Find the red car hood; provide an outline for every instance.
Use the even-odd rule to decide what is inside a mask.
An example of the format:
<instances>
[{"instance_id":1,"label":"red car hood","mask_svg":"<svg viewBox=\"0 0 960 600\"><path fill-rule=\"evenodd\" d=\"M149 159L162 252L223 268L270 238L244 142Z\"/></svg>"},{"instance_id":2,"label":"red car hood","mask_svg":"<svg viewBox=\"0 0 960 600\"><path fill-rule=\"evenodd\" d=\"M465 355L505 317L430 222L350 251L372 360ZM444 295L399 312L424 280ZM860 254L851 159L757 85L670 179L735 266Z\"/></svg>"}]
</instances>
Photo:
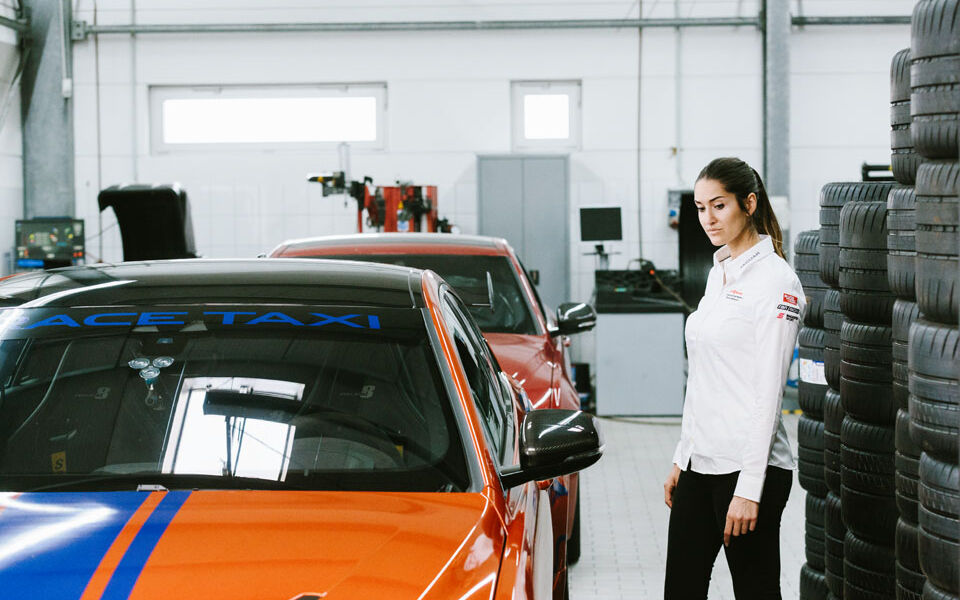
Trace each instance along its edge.
<instances>
[{"instance_id":1,"label":"red car hood","mask_svg":"<svg viewBox=\"0 0 960 600\"><path fill-rule=\"evenodd\" d=\"M304 595L328 599L409 598L457 596L476 585L494 586L503 544L495 511L482 494L246 491L198 491L194 492L120 492L23 494L0 505L0 537L4 532L16 539L38 540L53 527L77 526L15 555L1 557L0 585L20 598L40 598L48 585L61 598L94 597L144 599L186 598L288 600Z\"/></svg>"},{"instance_id":2,"label":"red car hood","mask_svg":"<svg viewBox=\"0 0 960 600\"><path fill-rule=\"evenodd\" d=\"M516 379L523 387L535 408L549 408L551 400L555 400L553 391L554 383L553 379L557 370L551 360L550 341L541 336L498 333L486 333L484 334L503 370Z\"/></svg>"}]
</instances>

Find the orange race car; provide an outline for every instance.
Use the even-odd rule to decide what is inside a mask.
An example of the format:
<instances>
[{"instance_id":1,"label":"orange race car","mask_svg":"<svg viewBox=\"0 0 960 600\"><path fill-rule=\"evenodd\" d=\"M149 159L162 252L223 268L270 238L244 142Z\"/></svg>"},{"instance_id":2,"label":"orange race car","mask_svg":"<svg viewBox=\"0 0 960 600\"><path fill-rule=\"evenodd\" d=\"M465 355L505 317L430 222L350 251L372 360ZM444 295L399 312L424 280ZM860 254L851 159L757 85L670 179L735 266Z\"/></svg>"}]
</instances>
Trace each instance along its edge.
<instances>
[{"instance_id":1,"label":"orange race car","mask_svg":"<svg viewBox=\"0 0 960 600\"><path fill-rule=\"evenodd\" d=\"M0 596L21 599L189 598L279 600L398 598L549 598L561 567L554 562L548 489L561 477L591 465L602 455L602 441L593 418L576 410L532 410L518 385L503 373L458 294L432 271L352 262L292 260L187 260L76 267L18 276L0 283Z\"/></svg>"},{"instance_id":2,"label":"orange race car","mask_svg":"<svg viewBox=\"0 0 960 600\"><path fill-rule=\"evenodd\" d=\"M286 241L271 252L272 257L335 258L394 264L433 270L458 291L505 370L522 384L535 408L580 409L580 400L570 376L569 335L589 330L595 325L596 315L592 307L586 304L564 303L555 313L546 308L512 247L502 238L460 235L396 233L374 234L370 233ZM554 524L554 561L565 568L558 570L554 597L561 600L565 592L566 565L575 563L580 553L578 506L578 475L558 478L550 491Z\"/></svg>"}]
</instances>

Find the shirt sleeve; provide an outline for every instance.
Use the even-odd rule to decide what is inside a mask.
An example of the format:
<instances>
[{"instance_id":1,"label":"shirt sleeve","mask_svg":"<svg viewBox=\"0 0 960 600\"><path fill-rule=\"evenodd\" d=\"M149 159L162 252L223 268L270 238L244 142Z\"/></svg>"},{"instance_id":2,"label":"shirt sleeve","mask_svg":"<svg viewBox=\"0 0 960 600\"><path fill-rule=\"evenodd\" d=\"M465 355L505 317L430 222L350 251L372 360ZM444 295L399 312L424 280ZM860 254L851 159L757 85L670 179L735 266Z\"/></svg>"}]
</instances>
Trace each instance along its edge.
<instances>
[{"instance_id":1,"label":"shirt sleeve","mask_svg":"<svg viewBox=\"0 0 960 600\"><path fill-rule=\"evenodd\" d=\"M779 285L759 304L755 332L755 351L754 364L750 367L756 374L754 381L752 402L742 458L742 465L734 495L758 502L761 498L767 465L779 422L784 389L806 303L802 289L798 282Z\"/></svg>"}]
</instances>

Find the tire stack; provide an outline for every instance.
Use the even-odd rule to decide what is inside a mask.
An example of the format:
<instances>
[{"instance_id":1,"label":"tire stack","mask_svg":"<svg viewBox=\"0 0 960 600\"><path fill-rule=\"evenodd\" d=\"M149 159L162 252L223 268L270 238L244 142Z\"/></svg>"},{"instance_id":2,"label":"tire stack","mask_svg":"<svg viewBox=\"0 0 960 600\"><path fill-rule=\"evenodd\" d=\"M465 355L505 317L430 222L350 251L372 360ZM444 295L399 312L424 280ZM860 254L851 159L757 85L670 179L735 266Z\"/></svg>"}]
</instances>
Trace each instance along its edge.
<instances>
[{"instance_id":1,"label":"tire stack","mask_svg":"<svg viewBox=\"0 0 960 600\"><path fill-rule=\"evenodd\" d=\"M843 543L846 532L842 519L840 495L840 452L841 448L840 435L844 414L840 400L839 345L842 316L839 305L839 290L831 289L826 292L824 300L824 322L825 336L824 359L825 377L829 385L824 398L824 471L828 492L825 504L824 526L825 530L825 578L830 594L830 600L842 598L843 576Z\"/></svg>"},{"instance_id":2,"label":"tire stack","mask_svg":"<svg viewBox=\"0 0 960 600\"><path fill-rule=\"evenodd\" d=\"M798 477L801 487L807 492L805 510L805 542L806 564L800 569L800 600L825 600L828 594L825 576L825 516L827 489L824 467L824 398L828 388L824 371L824 340L823 317L824 297L829 287L821 280L819 272L820 231L803 231L797 237L794 249L795 268L806 295L807 309L799 336L799 373L798 392L801 414L798 425L799 465Z\"/></svg>"},{"instance_id":3,"label":"tire stack","mask_svg":"<svg viewBox=\"0 0 960 600\"><path fill-rule=\"evenodd\" d=\"M841 513L847 531L844 539L843 598L850 600L895 597L895 534L898 515L894 489L895 415L892 384L892 314L895 299L889 287L887 263L887 198L894 185L885 183L861 183L850 186L860 190L862 198L845 203L840 214L839 270L840 306L843 317L840 333L840 400L844 413L840 435Z\"/></svg>"},{"instance_id":4,"label":"tire stack","mask_svg":"<svg viewBox=\"0 0 960 600\"><path fill-rule=\"evenodd\" d=\"M879 192L874 184L844 183L829 183L820 190L820 277L830 288L825 292L823 302L824 356L824 374L829 387L824 395L824 441L823 446L824 478L828 491L824 506L824 577L831 600L843 598L844 572L844 541L847 531L841 513L841 434L844 412L840 399L840 335L843 322L843 314L840 309L840 213L847 202L878 200Z\"/></svg>"},{"instance_id":5,"label":"tire stack","mask_svg":"<svg viewBox=\"0 0 960 600\"><path fill-rule=\"evenodd\" d=\"M891 65L891 164L895 179L903 185L890 191L887 202L888 250L888 284L895 297L892 320L892 393L897 412L895 424L895 474L894 483L896 503L899 515L895 531L896 597L900 600L920 600L925 579L919 565L917 541L917 516L920 450L909 436L908 387L908 344L910 326L920 317L915 298L916 247L915 242L916 221L915 216L916 196L914 186L921 159L914 150L910 124L910 48L895 53Z\"/></svg>"},{"instance_id":6,"label":"tire stack","mask_svg":"<svg viewBox=\"0 0 960 600\"><path fill-rule=\"evenodd\" d=\"M908 329L908 440L919 452L915 528L902 517L897 539L898 548L907 557L916 544L919 572L907 571L903 559L898 573L903 583L912 587L904 597L942 600L957 599L960 594L960 478L958 471L958 424L960 420L960 354L957 325L960 314L960 287L958 283L958 193L960 189L960 165L958 161L958 113L960 109L960 0L920 0L913 13L911 44L911 141L922 162L916 172L916 232L915 287L918 317ZM920 596L913 591L925 576Z\"/></svg>"}]
</instances>

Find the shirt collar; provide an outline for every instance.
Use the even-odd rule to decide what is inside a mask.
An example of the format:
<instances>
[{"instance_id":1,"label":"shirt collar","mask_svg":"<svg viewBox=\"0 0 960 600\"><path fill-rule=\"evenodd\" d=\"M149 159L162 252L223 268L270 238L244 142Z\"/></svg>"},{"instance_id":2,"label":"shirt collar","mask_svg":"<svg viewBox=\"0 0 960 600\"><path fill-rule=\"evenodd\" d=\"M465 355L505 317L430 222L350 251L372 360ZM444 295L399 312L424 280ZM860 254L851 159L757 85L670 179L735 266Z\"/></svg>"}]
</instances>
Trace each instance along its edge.
<instances>
[{"instance_id":1,"label":"shirt collar","mask_svg":"<svg viewBox=\"0 0 960 600\"><path fill-rule=\"evenodd\" d=\"M769 235L761 234L757 243L734 259L730 259L731 255L729 248L725 245L716 251L713 256L714 266L724 261L728 261L725 266L729 269L736 273L741 272L761 258L774 252L772 240Z\"/></svg>"}]
</instances>

